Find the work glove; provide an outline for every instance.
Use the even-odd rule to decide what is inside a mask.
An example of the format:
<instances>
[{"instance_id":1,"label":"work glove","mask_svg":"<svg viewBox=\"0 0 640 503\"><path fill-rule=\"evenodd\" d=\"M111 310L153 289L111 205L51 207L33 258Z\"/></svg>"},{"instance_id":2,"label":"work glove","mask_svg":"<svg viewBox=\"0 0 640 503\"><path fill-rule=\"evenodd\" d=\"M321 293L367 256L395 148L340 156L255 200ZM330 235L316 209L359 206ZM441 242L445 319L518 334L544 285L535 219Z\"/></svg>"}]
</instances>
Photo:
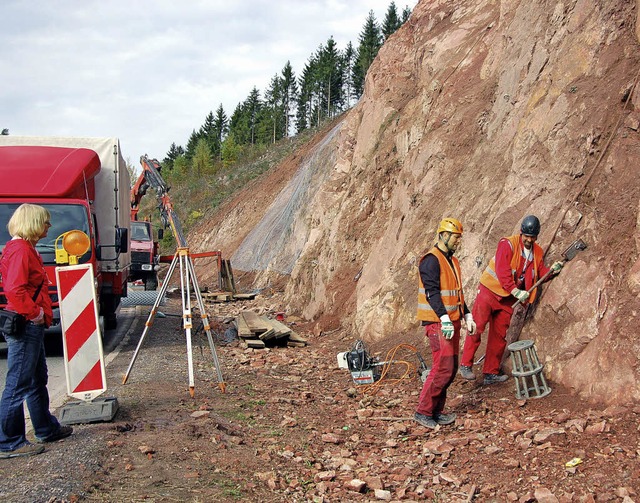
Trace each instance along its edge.
<instances>
[{"instance_id":1,"label":"work glove","mask_svg":"<svg viewBox=\"0 0 640 503\"><path fill-rule=\"evenodd\" d=\"M453 324L448 315L446 314L440 317L441 321L441 331L444 338L448 340L452 339L454 335L454 328Z\"/></svg>"},{"instance_id":2,"label":"work glove","mask_svg":"<svg viewBox=\"0 0 640 503\"><path fill-rule=\"evenodd\" d=\"M558 274L562 269L564 265L564 262L562 261L555 261L551 267L551 271L552 270L554 274Z\"/></svg>"},{"instance_id":3,"label":"work glove","mask_svg":"<svg viewBox=\"0 0 640 503\"><path fill-rule=\"evenodd\" d=\"M473 318L471 313L467 313L465 316L465 320L467 328L468 333L469 335L473 335L476 331L476 324Z\"/></svg>"},{"instance_id":4,"label":"work glove","mask_svg":"<svg viewBox=\"0 0 640 503\"><path fill-rule=\"evenodd\" d=\"M515 288L511 291L511 295L513 295L519 302L523 303L528 299L530 294L526 290L522 290L517 288Z\"/></svg>"}]
</instances>

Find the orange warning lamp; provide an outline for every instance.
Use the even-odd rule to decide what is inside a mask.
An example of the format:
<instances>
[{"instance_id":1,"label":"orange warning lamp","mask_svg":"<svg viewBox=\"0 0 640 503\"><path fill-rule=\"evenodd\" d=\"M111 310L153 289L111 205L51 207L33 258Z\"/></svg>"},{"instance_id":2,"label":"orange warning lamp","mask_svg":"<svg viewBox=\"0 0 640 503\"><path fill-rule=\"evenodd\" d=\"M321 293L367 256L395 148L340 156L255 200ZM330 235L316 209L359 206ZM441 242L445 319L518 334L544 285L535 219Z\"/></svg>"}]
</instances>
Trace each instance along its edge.
<instances>
[{"instance_id":1,"label":"orange warning lamp","mask_svg":"<svg viewBox=\"0 0 640 503\"><path fill-rule=\"evenodd\" d=\"M56 258L56 264L65 264L74 265L78 264L78 257L81 256L89 250L90 246L90 240L87 234L79 230L71 230L57 237L55 244ZM62 248L58 248L60 239Z\"/></svg>"}]
</instances>

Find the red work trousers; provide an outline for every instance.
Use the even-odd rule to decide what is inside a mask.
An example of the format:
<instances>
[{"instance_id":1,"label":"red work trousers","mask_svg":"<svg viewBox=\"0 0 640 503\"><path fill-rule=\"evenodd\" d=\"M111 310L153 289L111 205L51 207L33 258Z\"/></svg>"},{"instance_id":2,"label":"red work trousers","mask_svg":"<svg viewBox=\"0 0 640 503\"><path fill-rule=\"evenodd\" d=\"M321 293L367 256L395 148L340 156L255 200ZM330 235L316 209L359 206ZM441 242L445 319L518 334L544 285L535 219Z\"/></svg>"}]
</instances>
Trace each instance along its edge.
<instances>
[{"instance_id":1,"label":"red work trousers","mask_svg":"<svg viewBox=\"0 0 640 503\"><path fill-rule=\"evenodd\" d=\"M472 366L476 352L481 343L481 336L487 324L489 325L487 344L483 369L483 374L499 374L502 357L506 346L506 335L513 312L512 305L515 299L511 296L503 297L496 295L481 284L472 310L472 314L477 328L475 334L466 336L461 362L463 366Z\"/></svg>"},{"instance_id":2,"label":"red work trousers","mask_svg":"<svg viewBox=\"0 0 640 503\"><path fill-rule=\"evenodd\" d=\"M452 339L448 340L443 337L440 323L433 323L425 326L425 334L429 341L432 354L432 367L424 384L419 399L417 412L429 417L436 417L443 412L446 400L447 390L454 379L458 368L458 362L461 321L453 321L454 329L454 335Z\"/></svg>"}]
</instances>

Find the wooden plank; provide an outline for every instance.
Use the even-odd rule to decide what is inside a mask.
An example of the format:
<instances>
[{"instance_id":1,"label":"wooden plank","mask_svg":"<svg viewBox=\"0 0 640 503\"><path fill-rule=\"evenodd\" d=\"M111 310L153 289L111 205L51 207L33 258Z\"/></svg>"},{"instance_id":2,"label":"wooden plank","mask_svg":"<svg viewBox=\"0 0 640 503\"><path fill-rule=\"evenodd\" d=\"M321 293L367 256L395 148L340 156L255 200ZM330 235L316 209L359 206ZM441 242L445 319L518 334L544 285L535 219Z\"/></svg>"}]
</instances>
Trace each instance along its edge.
<instances>
[{"instance_id":1,"label":"wooden plank","mask_svg":"<svg viewBox=\"0 0 640 503\"><path fill-rule=\"evenodd\" d=\"M224 261L225 263L225 267L227 271L227 275L229 279L230 283L231 291L235 293L236 291L235 280L233 275L233 271L231 265L231 261L228 259Z\"/></svg>"},{"instance_id":2,"label":"wooden plank","mask_svg":"<svg viewBox=\"0 0 640 503\"><path fill-rule=\"evenodd\" d=\"M242 315L241 315L236 318L236 327L238 331L238 336L242 338L253 338L255 337L247 325Z\"/></svg>"},{"instance_id":3,"label":"wooden plank","mask_svg":"<svg viewBox=\"0 0 640 503\"><path fill-rule=\"evenodd\" d=\"M252 348L261 349L265 348L265 344L262 340L256 339L244 339L244 342L248 347Z\"/></svg>"},{"instance_id":4,"label":"wooden plank","mask_svg":"<svg viewBox=\"0 0 640 503\"><path fill-rule=\"evenodd\" d=\"M250 311L243 311L241 314L250 330L255 334L260 334L268 331L271 327L263 322L258 314L254 312Z\"/></svg>"},{"instance_id":5,"label":"wooden plank","mask_svg":"<svg viewBox=\"0 0 640 503\"><path fill-rule=\"evenodd\" d=\"M254 300L256 296L256 294L255 293L251 294L247 294L235 293L234 292L233 297L236 300Z\"/></svg>"},{"instance_id":6,"label":"wooden plank","mask_svg":"<svg viewBox=\"0 0 640 503\"><path fill-rule=\"evenodd\" d=\"M288 341L287 344L288 347L304 347L308 344L305 343L292 341Z\"/></svg>"},{"instance_id":7,"label":"wooden plank","mask_svg":"<svg viewBox=\"0 0 640 503\"><path fill-rule=\"evenodd\" d=\"M276 337L276 331L272 328L268 328L270 329L265 332L261 332L263 333L258 334L259 339L264 340L268 340Z\"/></svg>"},{"instance_id":8,"label":"wooden plank","mask_svg":"<svg viewBox=\"0 0 640 503\"><path fill-rule=\"evenodd\" d=\"M280 338L288 335L291 333L291 329L287 326L277 320L272 319L268 319L264 317L262 317L265 322L269 323L274 330L276 338Z\"/></svg>"},{"instance_id":9,"label":"wooden plank","mask_svg":"<svg viewBox=\"0 0 640 503\"><path fill-rule=\"evenodd\" d=\"M304 343L306 345L308 342L308 340L303 338L298 334L292 331L289 335L289 341L294 342Z\"/></svg>"},{"instance_id":10,"label":"wooden plank","mask_svg":"<svg viewBox=\"0 0 640 503\"><path fill-rule=\"evenodd\" d=\"M207 296L202 299L206 301L206 302L215 303L230 302L228 301L232 300L232 295L229 293L222 293L218 293L208 294Z\"/></svg>"}]
</instances>

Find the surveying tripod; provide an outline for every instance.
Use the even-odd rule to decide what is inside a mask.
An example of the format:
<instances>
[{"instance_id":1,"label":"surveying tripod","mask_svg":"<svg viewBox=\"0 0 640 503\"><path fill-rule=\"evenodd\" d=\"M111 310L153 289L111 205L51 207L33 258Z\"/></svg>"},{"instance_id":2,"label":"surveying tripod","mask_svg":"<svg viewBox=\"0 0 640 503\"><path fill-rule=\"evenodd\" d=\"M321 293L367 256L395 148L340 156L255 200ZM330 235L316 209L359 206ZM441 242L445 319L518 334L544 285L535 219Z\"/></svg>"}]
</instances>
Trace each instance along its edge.
<instances>
[{"instance_id":1,"label":"surveying tripod","mask_svg":"<svg viewBox=\"0 0 640 503\"><path fill-rule=\"evenodd\" d=\"M178 246L164 281L148 317L142 334L123 379L122 383L126 384L128 377L137 358L140 349L156 314L160 303L166 293L172 275L179 263L182 304L183 325L186 336L189 379L189 392L192 398L195 393L191 335L192 323L191 286L194 291L216 369L219 389L224 393L226 388L212 337L209 321L198 284L192 259L178 218L173 209L168 192L169 188L164 182L159 172L159 164L155 159L150 161L145 155L140 160L144 170L140 177L146 177L143 181L155 189L163 221L170 226Z\"/></svg>"}]
</instances>

